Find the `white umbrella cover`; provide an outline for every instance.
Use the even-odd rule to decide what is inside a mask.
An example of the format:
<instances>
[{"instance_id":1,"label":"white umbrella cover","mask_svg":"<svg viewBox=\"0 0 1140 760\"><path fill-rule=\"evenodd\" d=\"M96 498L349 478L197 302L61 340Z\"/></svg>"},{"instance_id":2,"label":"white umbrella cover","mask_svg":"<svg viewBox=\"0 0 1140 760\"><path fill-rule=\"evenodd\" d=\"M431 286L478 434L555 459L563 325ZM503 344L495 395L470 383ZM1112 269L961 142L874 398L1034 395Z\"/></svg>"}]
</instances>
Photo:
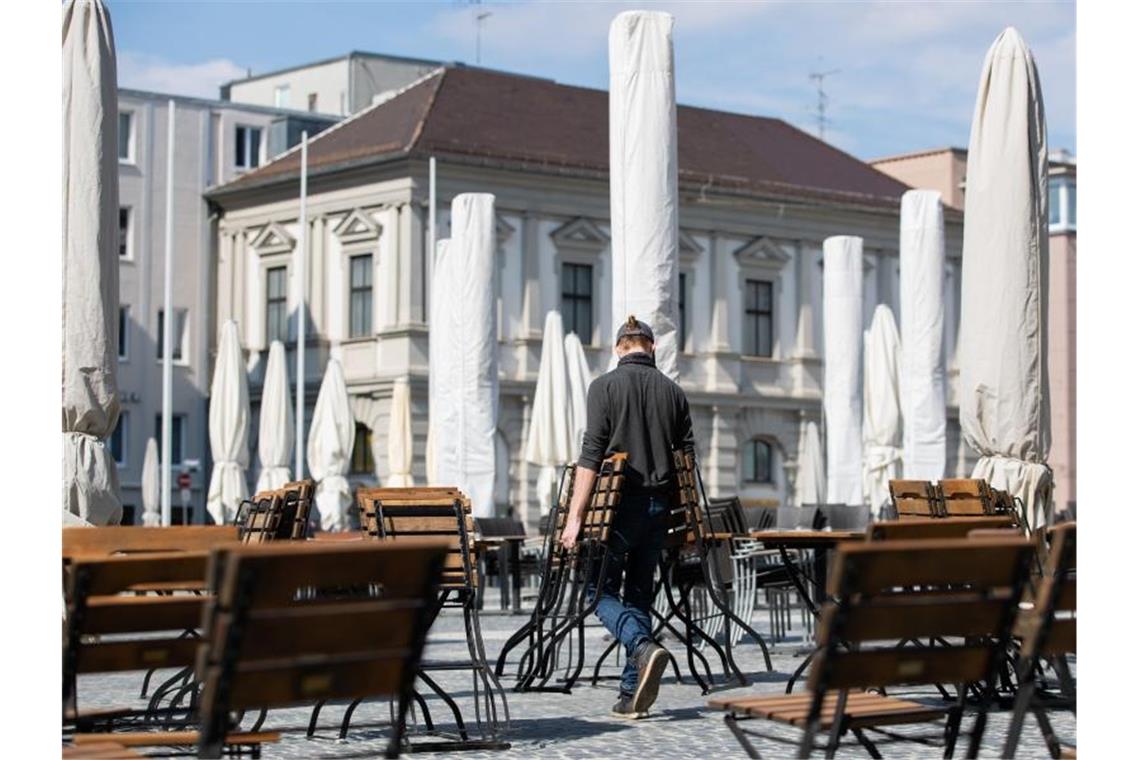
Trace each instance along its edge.
<instances>
[{"instance_id":1,"label":"white umbrella cover","mask_svg":"<svg viewBox=\"0 0 1140 760\"><path fill-rule=\"evenodd\" d=\"M800 506L811 504L819 504L825 501L827 484L818 425L813 421L808 421L801 429L798 456L798 469L795 486L795 505Z\"/></svg>"},{"instance_id":2,"label":"white umbrella cover","mask_svg":"<svg viewBox=\"0 0 1140 760\"><path fill-rule=\"evenodd\" d=\"M246 367L243 359L237 323L229 319L222 327L216 364L211 385L208 423L211 452L214 462L207 497L207 510L217 524L231 524L241 502L249 496L245 473L249 463L249 448L248 441L250 409Z\"/></svg>"},{"instance_id":3,"label":"white umbrella cover","mask_svg":"<svg viewBox=\"0 0 1140 760\"><path fill-rule=\"evenodd\" d=\"M260 410L258 448L261 469L255 490L259 492L278 489L290 480L289 462L293 451L294 414L286 365L285 348L281 341L274 340L270 346L263 383Z\"/></svg>"},{"instance_id":4,"label":"white umbrella cover","mask_svg":"<svg viewBox=\"0 0 1140 760\"><path fill-rule=\"evenodd\" d=\"M144 526L152 527L161 525L160 503L161 499L161 484L160 480L158 444L154 437L150 437L147 443L141 476L141 499L143 508L142 521Z\"/></svg>"},{"instance_id":5,"label":"white umbrella cover","mask_svg":"<svg viewBox=\"0 0 1140 760\"><path fill-rule=\"evenodd\" d=\"M62 407L63 463L62 509L93 525L119 524L122 511L116 465L103 441L113 433L119 414L116 337L119 302L118 222L119 206L117 135L118 103L114 38L108 12L99 0L72 0L63 7L63 288Z\"/></svg>"},{"instance_id":6,"label":"white umbrella cover","mask_svg":"<svg viewBox=\"0 0 1140 760\"><path fill-rule=\"evenodd\" d=\"M611 329L607 341L631 313L649 324L655 335L657 367L672 380L678 380L677 355L678 226L677 139L673 52L673 16L664 12L626 11L615 16L609 31L610 94L609 101L610 185L613 279Z\"/></svg>"},{"instance_id":7,"label":"white umbrella cover","mask_svg":"<svg viewBox=\"0 0 1140 760\"><path fill-rule=\"evenodd\" d=\"M405 380L394 382L389 412L387 444L388 476L384 483L388 487L410 487L415 485L411 471L412 451L411 404L409 383Z\"/></svg>"},{"instance_id":8,"label":"white umbrella cover","mask_svg":"<svg viewBox=\"0 0 1140 760\"><path fill-rule=\"evenodd\" d=\"M524 456L527 461L540 466L536 489L540 511L544 514L555 501L558 476L557 468L566 464L575 454L572 439L572 410L564 340L563 323L559 311L551 310L546 315L540 364L536 383Z\"/></svg>"},{"instance_id":9,"label":"white umbrella cover","mask_svg":"<svg viewBox=\"0 0 1140 760\"><path fill-rule=\"evenodd\" d=\"M433 403L436 408L434 437L437 477L442 484L457 486L470 497L474 517L491 517L495 514L494 491L496 462L495 447L498 407L497 342L494 315L495 218L493 194L466 193L455 196L451 209L451 236L446 257L437 262L448 296L442 300L439 324L432 325L432 342L438 340L435 396Z\"/></svg>"},{"instance_id":10,"label":"white umbrella cover","mask_svg":"<svg viewBox=\"0 0 1140 760\"><path fill-rule=\"evenodd\" d=\"M576 453L580 451L587 420L587 392L593 377L580 339L576 333L571 332L565 335L564 342L570 391L570 404L572 409L571 450Z\"/></svg>"},{"instance_id":11,"label":"white umbrella cover","mask_svg":"<svg viewBox=\"0 0 1140 760\"><path fill-rule=\"evenodd\" d=\"M863 239L858 237L836 236L824 240L823 308L824 312L824 411L826 428L827 502L857 505L863 504L862 469L862 400L860 391L863 305Z\"/></svg>"},{"instance_id":12,"label":"white umbrella cover","mask_svg":"<svg viewBox=\"0 0 1140 760\"><path fill-rule=\"evenodd\" d=\"M890 500L889 481L900 476L902 451L902 426L899 392L898 358L900 339L892 312L886 304L879 304L874 312L870 329L865 335L863 399L864 497L877 517L884 503Z\"/></svg>"},{"instance_id":13,"label":"white umbrella cover","mask_svg":"<svg viewBox=\"0 0 1140 760\"><path fill-rule=\"evenodd\" d=\"M326 531L343 530L348 527L348 510L351 504L351 494L347 478L354 441L355 423L341 366L337 360L330 358L320 387L312 418L306 452L310 473L317 481L314 502L320 518L321 528Z\"/></svg>"},{"instance_id":14,"label":"white umbrella cover","mask_svg":"<svg viewBox=\"0 0 1140 760\"><path fill-rule=\"evenodd\" d=\"M1024 500L1031 528L1047 523L1051 517L1052 476L1046 464L1051 440L1047 342L1047 281L1048 265L1047 204L1048 160L1044 108L1034 58L1016 30L1009 27L1000 34L987 54L979 86L968 153L963 252L959 403L962 430L968 444L982 456L972 474Z\"/></svg>"},{"instance_id":15,"label":"white umbrella cover","mask_svg":"<svg viewBox=\"0 0 1140 760\"><path fill-rule=\"evenodd\" d=\"M432 272L429 335L429 422L425 453L425 466L428 485L441 485L438 476L438 450L435 429L440 422L443 409L437 400L442 389L439 377L443 371L443 345L450 327L447 323L450 313L447 307L450 296L448 276L450 272L446 264L450 247L450 239L437 240Z\"/></svg>"},{"instance_id":16,"label":"white umbrella cover","mask_svg":"<svg viewBox=\"0 0 1140 760\"><path fill-rule=\"evenodd\" d=\"M944 352L944 282L945 251L941 194L931 190L910 190L902 196L900 212L900 321L899 390L903 427L903 478L935 481L943 478L946 461L946 386Z\"/></svg>"}]
</instances>

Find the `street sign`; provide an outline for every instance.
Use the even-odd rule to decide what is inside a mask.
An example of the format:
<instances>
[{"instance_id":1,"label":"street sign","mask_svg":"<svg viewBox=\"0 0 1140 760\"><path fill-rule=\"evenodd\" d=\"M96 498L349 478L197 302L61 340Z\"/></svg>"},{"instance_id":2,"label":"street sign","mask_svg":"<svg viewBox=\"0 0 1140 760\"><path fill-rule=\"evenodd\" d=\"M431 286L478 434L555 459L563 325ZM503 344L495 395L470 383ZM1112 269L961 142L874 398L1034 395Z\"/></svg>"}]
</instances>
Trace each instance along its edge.
<instances>
[{"instance_id":1,"label":"street sign","mask_svg":"<svg viewBox=\"0 0 1140 760\"><path fill-rule=\"evenodd\" d=\"M177 480L177 484L180 489L187 490L191 488L191 475L187 472L178 473Z\"/></svg>"}]
</instances>

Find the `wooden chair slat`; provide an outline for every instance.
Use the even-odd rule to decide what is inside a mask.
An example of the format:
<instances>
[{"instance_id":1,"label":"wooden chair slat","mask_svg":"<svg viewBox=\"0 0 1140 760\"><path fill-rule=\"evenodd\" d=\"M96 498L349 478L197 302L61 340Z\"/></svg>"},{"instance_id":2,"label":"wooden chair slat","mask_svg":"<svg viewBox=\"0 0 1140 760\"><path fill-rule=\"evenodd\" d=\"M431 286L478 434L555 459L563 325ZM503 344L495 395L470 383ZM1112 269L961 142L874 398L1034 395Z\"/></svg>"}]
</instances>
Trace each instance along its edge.
<instances>
[{"instance_id":1,"label":"wooden chair slat","mask_svg":"<svg viewBox=\"0 0 1140 760\"><path fill-rule=\"evenodd\" d=\"M127 630L138 632L172 630L185 630L197 627L201 621L204 602L204 597L187 595L175 596L156 596L149 595L128 597L119 596L95 597L88 600L83 627L85 634L115 633Z\"/></svg>"},{"instance_id":2,"label":"wooden chair slat","mask_svg":"<svg viewBox=\"0 0 1140 760\"><path fill-rule=\"evenodd\" d=\"M829 578L829 594L838 594L840 581L850 582L849 592L878 593L895 587L920 585L963 584L1006 585L1016 577L1030 543L1021 539L978 542L951 540L933 540L899 541L887 543L852 543L844 545L836 554Z\"/></svg>"},{"instance_id":3,"label":"wooden chair slat","mask_svg":"<svg viewBox=\"0 0 1140 760\"><path fill-rule=\"evenodd\" d=\"M874 604L859 608L843 626L844 641L861 642L881 640L902 640L932 636L956 636L987 635L1000 628L1008 605L1007 600L972 598L954 601L941 597L932 597L928 603L888 604ZM833 604L824 608L824 615L834 615L837 610ZM820 629L827 630L828 626L824 625Z\"/></svg>"},{"instance_id":4,"label":"wooden chair slat","mask_svg":"<svg viewBox=\"0 0 1140 760\"><path fill-rule=\"evenodd\" d=\"M983 516L974 518L952 517L938 519L936 518L877 522L868 527L868 535L871 540L912 540L955 539L968 537L971 531L1008 528L1011 524L1009 518L1004 516Z\"/></svg>"},{"instance_id":5,"label":"wooden chair slat","mask_svg":"<svg viewBox=\"0 0 1140 760\"><path fill-rule=\"evenodd\" d=\"M62 529L63 544L62 553L65 558L73 558L83 556L104 556L130 553L208 551L217 545L240 540L237 526L175 526L165 527L105 526L96 528L82 527L66 527Z\"/></svg>"},{"instance_id":6,"label":"wooden chair slat","mask_svg":"<svg viewBox=\"0 0 1140 760\"><path fill-rule=\"evenodd\" d=\"M85 645L79 651L76 658L76 673L101 673L189 666L194 664L200 640L189 638L154 638L128 641L102 641Z\"/></svg>"},{"instance_id":7,"label":"wooden chair slat","mask_svg":"<svg viewBox=\"0 0 1140 760\"><path fill-rule=\"evenodd\" d=\"M952 647L881 649L866 652L836 653L829 662L828 685L833 688L858 688L873 684L881 686L978 681L985 678L990 664L991 648L984 646L952 646ZM814 669L809 681L809 688L814 688L818 670Z\"/></svg>"}]
</instances>

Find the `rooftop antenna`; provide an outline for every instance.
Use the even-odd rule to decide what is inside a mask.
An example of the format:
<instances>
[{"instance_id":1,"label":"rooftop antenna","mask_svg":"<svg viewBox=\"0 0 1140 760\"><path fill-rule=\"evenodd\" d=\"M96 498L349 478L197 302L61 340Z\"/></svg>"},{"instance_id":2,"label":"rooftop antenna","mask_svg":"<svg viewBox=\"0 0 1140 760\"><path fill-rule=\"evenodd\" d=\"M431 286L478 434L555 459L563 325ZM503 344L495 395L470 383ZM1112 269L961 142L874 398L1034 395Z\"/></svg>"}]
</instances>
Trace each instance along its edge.
<instances>
[{"instance_id":1,"label":"rooftop antenna","mask_svg":"<svg viewBox=\"0 0 1140 760\"><path fill-rule=\"evenodd\" d=\"M481 61L481 33L483 22L488 18L493 15L491 11L485 11L475 16L476 28L476 65L479 65Z\"/></svg>"},{"instance_id":2,"label":"rooftop antenna","mask_svg":"<svg viewBox=\"0 0 1140 760\"><path fill-rule=\"evenodd\" d=\"M826 127L830 122L826 115L827 106L829 99L825 92L823 87L824 79L829 76L840 73L839 69L824 71L817 71L809 73L809 79L816 83L817 93L817 98L816 117L818 134L819 140L825 140L825 135Z\"/></svg>"}]
</instances>

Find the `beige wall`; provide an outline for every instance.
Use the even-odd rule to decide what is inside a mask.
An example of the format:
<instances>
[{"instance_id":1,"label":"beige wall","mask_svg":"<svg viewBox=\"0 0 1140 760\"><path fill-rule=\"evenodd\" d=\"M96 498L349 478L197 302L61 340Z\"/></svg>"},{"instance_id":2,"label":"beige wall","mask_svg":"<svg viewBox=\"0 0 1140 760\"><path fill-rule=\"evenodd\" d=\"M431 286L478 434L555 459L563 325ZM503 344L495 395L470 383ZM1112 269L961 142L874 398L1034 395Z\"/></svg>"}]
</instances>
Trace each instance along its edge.
<instances>
[{"instance_id":1,"label":"beige wall","mask_svg":"<svg viewBox=\"0 0 1140 760\"><path fill-rule=\"evenodd\" d=\"M936 190L941 193L945 205L960 210L964 209L964 196L963 183L965 178L966 160L966 152L953 149L947 149L942 151L892 158L888 158L870 162L876 169L915 188Z\"/></svg>"},{"instance_id":2,"label":"beige wall","mask_svg":"<svg viewBox=\"0 0 1140 760\"><path fill-rule=\"evenodd\" d=\"M346 114L348 110L349 73L347 58L327 63L293 70L248 81L233 83L230 87L230 100L236 103L245 103L277 108L276 97L277 86L289 85L289 102L282 105L282 107L298 111L308 111L308 97L311 92L317 95L316 112L327 114Z\"/></svg>"},{"instance_id":3,"label":"beige wall","mask_svg":"<svg viewBox=\"0 0 1140 760\"><path fill-rule=\"evenodd\" d=\"M1056 483L1055 498L1056 510L1064 510L1076 497L1076 233L1051 234L1049 244L1050 261L1049 278L1049 306L1048 339L1052 440L1049 462L1053 470Z\"/></svg>"}]
</instances>

